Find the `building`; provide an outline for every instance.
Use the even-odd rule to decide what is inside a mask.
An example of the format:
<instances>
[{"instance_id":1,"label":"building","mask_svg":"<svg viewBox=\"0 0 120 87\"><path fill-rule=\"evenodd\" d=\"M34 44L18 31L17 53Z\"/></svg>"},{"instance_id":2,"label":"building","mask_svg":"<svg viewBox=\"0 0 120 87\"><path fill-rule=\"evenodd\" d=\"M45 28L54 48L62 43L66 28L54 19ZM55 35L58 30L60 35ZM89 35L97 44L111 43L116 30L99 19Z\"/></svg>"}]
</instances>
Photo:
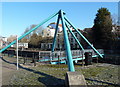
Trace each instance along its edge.
<instances>
[{"instance_id":1,"label":"building","mask_svg":"<svg viewBox=\"0 0 120 87\"><path fill-rule=\"evenodd\" d=\"M48 26L46 29L42 30L41 35L43 37L54 37L55 29L50 29Z\"/></svg>"},{"instance_id":2,"label":"building","mask_svg":"<svg viewBox=\"0 0 120 87\"><path fill-rule=\"evenodd\" d=\"M0 49L5 47L5 45L6 47L8 43L7 42L7 37L4 37L0 36Z\"/></svg>"},{"instance_id":3,"label":"building","mask_svg":"<svg viewBox=\"0 0 120 87\"><path fill-rule=\"evenodd\" d=\"M58 50L64 50L65 49L64 46L64 40L63 31L59 31L57 34L56 41L56 45L55 49ZM78 44L74 38L71 34L72 33L68 32L68 38L70 43L71 49L79 49L80 48ZM52 48L52 43L41 43L40 48L43 50L51 50ZM79 34L74 30L71 31L75 34L75 35L80 42L81 38Z\"/></svg>"},{"instance_id":4,"label":"building","mask_svg":"<svg viewBox=\"0 0 120 87\"><path fill-rule=\"evenodd\" d=\"M57 47L55 48L60 49L65 49L63 48L64 46L64 39L63 32L61 32L57 34L57 42L56 40L57 45L56 43ZM68 30L68 38L70 43L71 49L79 49L79 45L78 44L70 32ZM79 34L74 30L72 30L72 31L79 41L81 40L81 38Z\"/></svg>"},{"instance_id":5,"label":"building","mask_svg":"<svg viewBox=\"0 0 120 87\"><path fill-rule=\"evenodd\" d=\"M18 48L28 48L28 43L18 43ZM16 44L14 44L10 46L16 48L17 47Z\"/></svg>"},{"instance_id":6,"label":"building","mask_svg":"<svg viewBox=\"0 0 120 87\"><path fill-rule=\"evenodd\" d=\"M54 22L52 23L50 23L47 27L46 29L42 30L41 35L43 37L54 37L54 35L56 27L56 23ZM62 32L62 24L59 24L58 27L58 33L61 32ZM71 27L70 29L72 29ZM67 30L68 30L68 29L67 28Z\"/></svg>"},{"instance_id":7,"label":"building","mask_svg":"<svg viewBox=\"0 0 120 87\"><path fill-rule=\"evenodd\" d=\"M46 29L42 30L42 32L40 33L42 37L54 37L55 30L56 26L56 23L54 22L52 23L50 23L47 27ZM58 32L62 31L62 24L59 24L58 28Z\"/></svg>"},{"instance_id":8,"label":"building","mask_svg":"<svg viewBox=\"0 0 120 87\"><path fill-rule=\"evenodd\" d=\"M52 22L54 23L51 23L47 26L51 29L55 29L56 28L56 24L58 23ZM62 30L62 24L59 24L58 27L58 32L61 32Z\"/></svg>"},{"instance_id":9,"label":"building","mask_svg":"<svg viewBox=\"0 0 120 87\"><path fill-rule=\"evenodd\" d=\"M0 41L0 50L2 48L3 42L1 38Z\"/></svg>"},{"instance_id":10,"label":"building","mask_svg":"<svg viewBox=\"0 0 120 87\"><path fill-rule=\"evenodd\" d=\"M40 46L41 49L44 50L51 50L52 46L52 43L41 43Z\"/></svg>"}]
</instances>

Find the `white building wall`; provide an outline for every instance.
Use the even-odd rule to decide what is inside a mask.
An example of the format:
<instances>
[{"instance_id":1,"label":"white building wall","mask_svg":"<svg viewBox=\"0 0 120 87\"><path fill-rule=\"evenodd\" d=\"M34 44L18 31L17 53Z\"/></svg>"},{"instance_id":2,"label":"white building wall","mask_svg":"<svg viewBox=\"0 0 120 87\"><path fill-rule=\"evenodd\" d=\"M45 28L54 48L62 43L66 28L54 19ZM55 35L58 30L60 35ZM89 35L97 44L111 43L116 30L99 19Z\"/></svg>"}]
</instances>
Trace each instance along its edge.
<instances>
[{"instance_id":1,"label":"white building wall","mask_svg":"<svg viewBox=\"0 0 120 87\"><path fill-rule=\"evenodd\" d=\"M0 40L0 48L2 48L3 42L4 41Z\"/></svg>"},{"instance_id":2,"label":"white building wall","mask_svg":"<svg viewBox=\"0 0 120 87\"><path fill-rule=\"evenodd\" d=\"M49 36L54 37L55 29L54 29L50 26L48 27L41 32L43 32L42 35L44 37L51 37ZM58 31L56 44L56 48L58 48L59 50L61 43L61 41L59 40L64 39L62 32L63 34L62 29L62 27L60 26L58 26L59 30ZM79 46L75 39L73 37L69 31L68 37L70 42L70 43L72 47L73 48L77 48L75 47L79 48ZM80 36L81 35L77 34L77 32L73 31L73 32L78 39L79 40L80 40ZM46 46L47 44L48 43L41 43L41 47L42 49L48 46ZM51 43L48 44L50 46L48 47L50 49L51 48L50 45L49 44L53 44ZM64 40L62 45L63 46L64 44ZM69 29L74 30L72 28ZM68 30L67 27L66 29ZM58 34L59 34L59 35L58 36ZM64 47L62 47L62 48L63 48Z\"/></svg>"},{"instance_id":3,"label":"white building wall","mask_svg":"<svg viewBox=\"0 0 120 87\"><path fill-rule=\"evenodd\" d=\"M2 37L2 40L6 42L7 42L7 38L6 37Z\"/></svg>"},{"instance_id":4,"label":"white building wall","mask_svg":"<svg viewBox=\"0 0 120 87\"><path fill-rule=\"evenodd\" d=\"M5 37L0 36L0 48L2 48L6 46L7 44L7 38Z\"/></svg>"},{"instance_id":5,"label":"white building wall","mask_svg":"<svg viewBox=\"0 0 120 87\"><path fill-rule=\"evenodd\" d=\"M46 29L42 30L41 35L43 37L54 37L55 29L51 29L47 27Z\"/></svg>"}]
</instances>

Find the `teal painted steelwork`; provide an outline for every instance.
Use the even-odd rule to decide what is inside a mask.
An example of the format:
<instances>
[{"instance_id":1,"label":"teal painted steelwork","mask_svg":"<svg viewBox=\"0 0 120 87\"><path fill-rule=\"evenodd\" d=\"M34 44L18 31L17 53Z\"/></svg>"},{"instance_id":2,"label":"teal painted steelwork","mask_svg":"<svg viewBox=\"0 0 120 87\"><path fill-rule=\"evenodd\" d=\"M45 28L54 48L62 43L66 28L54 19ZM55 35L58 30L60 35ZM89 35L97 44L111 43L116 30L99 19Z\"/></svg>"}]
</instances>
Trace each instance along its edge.
<instances>
[{"instance_id":1,"label":"teal painted steelwork","mask_svg":"<svg viewBox=\"0 0 120 87\"><path fill-rule=\"evenodd\" d=\"M83 46L82 46L77 38L68 26L66 22L65 25L66 23L66 26L76 41L80 47L80 49L81 47L83 51L84 50Z\"/></svg>"},{"instance_id":2,"label":"teal painted steelwork","mask_svg":"<svg viewBox=\"0 0 120 87\"><path fill-rule=\"evenodd\" d=\"M104 57L91 45L91 44L82 34L79 30L78 32L78 29L74 27L70 21L65 17L63 18L73 27L82 38L86 41L97 54L102 58Z\"/></svg>"},{"instance_id":3,"label":"teal painted steelwork","mask_svg":"<svg viewBox=\"0 0 120 87\"><path fill-rule=\"evenodd\" d=\"M56 26L55 31L53 42L52 47L52 52L54 52L54 50L56 43L56 37L57 35L59 22L60 18L60 14L59 13Z\"/></svg>"},{"instance_id":4,"label":"teal painted steelwork","mask_svg":"<svg viewBox=\"0 0 120 87\"><path fill-rule=\"evenodd\" d=\"M82 35L82 37L94 50L96 52L102 57L102 56L89 42L81 33L81 32L78 31L70 22L65 16L65 14L61 9L59 12L52 15L46 19L38 25L30 30L26 33L19 37L18 40L20 40L25 37L25 36L29 34L33 31L35 30L49 20L57 15L58 15L58 17L56 29L54 39L53 41L52 52L54 52L55 45L56 41L56 37L58 28L59 20L61 18L62 25L64 37L65 48L67 57L67 62L69 70L69 71L74 72L75 71L73 61L75 60L76 61L80 59L84 59L84 57L82 58L72 59L72 55L70 47L70 45L67 32L65 25L65 19L67 23L68 22L77 32L81 37ZM12 45L16 43L16 40L14 40L14 41L9 44L9 45L4 48L0 50L0 53L7 49L8 48ZM79 42L79 47L81 45L82 50L85 48L82 48L82 46L78 40L76 39L77 42ZM52 59L50 58L50 62L51 61L55 59ZM44 59L46 60L42 60L45 61L49 60L49 59ZM66 63L66 60L63 60L65 61L61 61L64 62ZM75 39L74 33L73 36ZM53 63L52 61L51 63Z\"/></svg>"},{"instance_id":5,"label":"teal painted steelwork","mask_svg":"<svg viewBox=\"0 0 120 87\"><path fill-rule=\"evenodd\" d=\"M38 25L30 30L26 33L19 37L18 40L20 40L29 34L33 31L35 30L46 22L54 17L59 13L57 12L58 13L54 13L54 14L50 16L46 19L43 21ZM12 47L10 46L16 43L16 40L15 40L12 42L4 48L0 50L0 53L7 49L7 48Z\"/></svg>"},{"instance_id":6,"label":"teal painted steelwork","mask_svg":"<svg viewBox=\"0 0 120 87\"><path fill-rule=\"evenodd\" d=\"M84 60L85 58L84 56L82 59L82 55L78 55L80 56L73 56L73 61ZM58 58L54 58L52 61L52 62L49 63L53 64L58 64ZM60 57L60 61L61 59L60 63L66 63L66 57ZM42 59L37 62L47 62L51 60L49 59ZM96 57L100 57L97 55L93 55L92 58ZM105 54L100 54L103 55Z\"/></svg>"},{"instance_id":7,"label":"teal painted steelwork","mask_svg":"<svg viewBox=\"0 0 120 87\"><path fill-rule=\"evenodd\" d=\"M70 44L68 38L67 30L66 30L65 26L64 13L61 9L60 11L61 15L62 29L63 27L64 40L66 52L67 56L68 64L69 68L68 66L69 70L69 71L74 72L75 71L73 62L72 57L71 49L70 48Z\"/></svg>"},{"instance_id":8,"label":"teal painted steelwork","mask_svg":"<svg viewBox=\"0 0 120 87\"><path fill-rule=\"evenodd\" d=\"M0 53L7 49L8 48L15 43L16 43L16 40L15 40L8 45L2 49L1 48Z\"/></svg>"}]
</instances>

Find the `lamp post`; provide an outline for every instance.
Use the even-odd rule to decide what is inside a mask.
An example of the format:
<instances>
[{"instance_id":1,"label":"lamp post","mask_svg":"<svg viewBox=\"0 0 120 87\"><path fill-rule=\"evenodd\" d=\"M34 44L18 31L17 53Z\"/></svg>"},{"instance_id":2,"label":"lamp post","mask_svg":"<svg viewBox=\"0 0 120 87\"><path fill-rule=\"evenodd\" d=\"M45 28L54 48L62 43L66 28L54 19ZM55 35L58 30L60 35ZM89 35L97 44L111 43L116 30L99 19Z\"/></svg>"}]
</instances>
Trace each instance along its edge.
<instances>
[{"instance_id":1,"label":"lamp post","mask_svg":"<svg viewBox=\"0 0 120 87\"><path fill-rule=\"evenodd\" d=\"M18 69L18 36L16 36L16 41L17 39L16 46L16 50L17 62L17 71Z\"/></svg>"}]
</instances>

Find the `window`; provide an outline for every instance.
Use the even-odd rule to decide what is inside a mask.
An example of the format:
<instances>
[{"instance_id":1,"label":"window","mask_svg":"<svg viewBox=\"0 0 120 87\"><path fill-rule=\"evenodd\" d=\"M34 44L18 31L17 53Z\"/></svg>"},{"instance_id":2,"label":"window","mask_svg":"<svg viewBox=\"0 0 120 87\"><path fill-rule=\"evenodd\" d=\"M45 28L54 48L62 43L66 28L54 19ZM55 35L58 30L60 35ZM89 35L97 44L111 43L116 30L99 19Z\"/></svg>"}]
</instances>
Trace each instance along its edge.
<instances>
[{"instance_id":1,"label":"window","mask_svg":"<svg viewBox=\"0 0 120 87\"><path fill-rule=\"evenodd\" d=\"M73 38L71 38L71 42L73 42Z\"/></svg>"},{"instance_id":2,"label":"window","mask_svg":"<svg viewBox=\"0 0 120 87\"><path fill-rule=\"evenodd\" d=\"M58 43L58 47L59 49L59 45Z\"/></svg>"},{"instance_id":3,"label":"window","mask_svg":"<svg viewBox=\"0 0 120 87\"><path fill-rule=\"evenodd\" d=\"M58 36L59 38L59 33Z\"/></svg>"},{"instance_id":4,"label":"window","mask_svg":"<svg viewBox=\"0 0 120 87\"><path fill-rule=\"evenodd\" d=\"M69 34L68 32L68 36L69 38Z\"/></svg>"},{"instance_id":5,"label":"window","mask_svg":"<svg viewBox=\"0 0 120 87\"><path fill-rule=\"evenodd\" d=\"M43 30L42 32L42 36L44 34Z\"/></svg>"},{"instance_id":6,"label":"window","mask_svg":"<svg viewBox=\"0 0 120 87\"><path fill-rule=\"evenodd\" d=\"M76 38L77 37L77 33L75 33Z\"/></svg>"}]
</instances>

